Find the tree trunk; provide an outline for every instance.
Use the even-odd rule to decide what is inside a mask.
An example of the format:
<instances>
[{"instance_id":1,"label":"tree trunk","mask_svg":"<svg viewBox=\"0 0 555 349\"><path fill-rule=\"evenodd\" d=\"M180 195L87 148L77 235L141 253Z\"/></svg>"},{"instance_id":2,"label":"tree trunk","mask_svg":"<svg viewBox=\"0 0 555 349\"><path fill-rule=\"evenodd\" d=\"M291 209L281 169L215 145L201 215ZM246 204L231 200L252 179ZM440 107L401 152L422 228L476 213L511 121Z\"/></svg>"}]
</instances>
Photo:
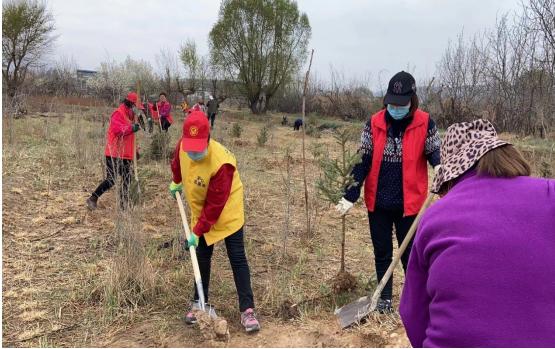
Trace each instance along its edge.
<instances>
[{"instance_id":1,"label":"tree trunk","mask_svg":"<svg viewBox=\"0 0 555 349\"><path fill-rule=\"evenodd\" d=\"M258 98L255 100L251 100L250 103L250 108L253 114L259 114L259 109Z\"/></svg>"},{"instance_id":2,"label":"tree trunk","mask_svg":"<svg viewBox=\"0 0 555 349\"><path fill-rule=\"evenodd\" d=\"M17 90L16 81L12 80L14 79L7 80L9 79L6 79L7 89L7 93L10 98L14 98L16 94Z\"/></svg>"},{"instance_id":3,"label":"tree trunk","mask_svg":"<svg viewBox=\"0 0 555 349\"><path fill-rule=\"evenodd\" d=\"M266 112L266 105L262 99L258 98L254 99L256 100L250 100L250 108L254 115L255 114L262 114Z\"/></svg>"},{"instance_id":4,"label":"tree trunk","mask_svg":"<svg viewBox=\"0 0 555 349\"><path fill-rule=\"evenodd\" d=\"M342 232L341 251L341 260L340 273L343 273L345 270L345 242L346 222L346 218L344 214L342 217Z\"/></svg>"}]
</instances>

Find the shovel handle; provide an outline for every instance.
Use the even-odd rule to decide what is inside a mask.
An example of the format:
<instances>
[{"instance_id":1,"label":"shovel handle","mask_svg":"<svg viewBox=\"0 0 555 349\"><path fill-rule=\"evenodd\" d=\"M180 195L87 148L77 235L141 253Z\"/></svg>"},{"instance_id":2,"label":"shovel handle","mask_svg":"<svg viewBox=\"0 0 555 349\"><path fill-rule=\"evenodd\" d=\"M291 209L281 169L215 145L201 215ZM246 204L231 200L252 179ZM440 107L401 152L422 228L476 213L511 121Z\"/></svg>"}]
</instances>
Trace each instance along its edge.
<instances>
[{"instance_id":1,"label":"shovel handle","mask_svg":"<svg viewBox=\"0 0 555 349\"><path fill-rule=\"evenodd\" d=\"M196 254L196 250L195 246L189 246L190 254L193 266L193 269L197 290L199 297L199 301L201 310L205 311L205 298L200 271ZM182 223L185 233L186 238L188 241L192 233L191 233L187 222L187 218L182 199L181 194L177 191L176 197L182 221Z\"/></svg>"},{"instance_id":2,"label":"shovel handle","mask_svg":"<svg viewBox=\"0 0 555 349\"><path fill-rule=\"evenodd\" d=\"M415 219L411 225L409 230L404 239L394 259L388 268L377 287L372 296L371 300L370 311L372 311L376 308L379 297L386 284L390 278L394 270L398 264L401 258L409 243L414 235L419 222L421 217L423 213L430 205L434 198L435 194L429 193L425 201Z\"/></svg>"}]
</instances>

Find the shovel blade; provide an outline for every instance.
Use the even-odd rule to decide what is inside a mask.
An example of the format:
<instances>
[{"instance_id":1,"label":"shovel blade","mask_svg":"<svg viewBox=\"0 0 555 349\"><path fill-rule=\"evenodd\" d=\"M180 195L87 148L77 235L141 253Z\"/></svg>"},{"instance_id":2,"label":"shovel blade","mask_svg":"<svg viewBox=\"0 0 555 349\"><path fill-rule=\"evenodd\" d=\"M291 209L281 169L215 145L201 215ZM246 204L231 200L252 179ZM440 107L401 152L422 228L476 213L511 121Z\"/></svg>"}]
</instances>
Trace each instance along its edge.
<instances>
[{"instance_id":1,"label":"shovel blade","mask_svg":"<svg viewBox=\"0 0 555 349\"><path fill-rule=\"evenodd\" d=\"M360 298L356 301L345 305L335 311L335 315L337 316L339 323L342 329L346 328L354 324L356 324L369 315L371 311L371 298L367 296Z\"/></svg>"},{"instance_id":2,"label":"shovel blade","mask_svg":"<svg viewBox=\"0 0 555 349\"><path fill-rule=\"evenodd\" d=\"M217 315L215 309L211 304L205 303L205 307L204 310L212 319L216 319L217 317Z\"/></svg>"}]
</instances>

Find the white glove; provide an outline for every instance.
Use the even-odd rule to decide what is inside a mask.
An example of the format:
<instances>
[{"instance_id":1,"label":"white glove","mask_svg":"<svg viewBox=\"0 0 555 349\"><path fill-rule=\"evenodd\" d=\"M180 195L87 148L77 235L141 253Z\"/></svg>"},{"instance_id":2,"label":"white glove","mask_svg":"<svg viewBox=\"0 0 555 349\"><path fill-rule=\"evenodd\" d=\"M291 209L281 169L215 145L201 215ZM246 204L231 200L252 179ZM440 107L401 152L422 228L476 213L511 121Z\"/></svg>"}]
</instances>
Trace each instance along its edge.
<instances>
[{"instance_id":1,"label":"white glove","mask_svg":"<svg viewBox=\"0 0 555 349\"><path fill-rule=\"evenodd\" d=\"M349 201L344 198L341 198L341 199L337 205L335 207L336 211L342 216L346 214L354 205L353 203Z\"/></svg>"},{"instance_id":2,"label":"white glove","mask_svg":"<svg viewBox=\"0 0 555 349\"><path fill-rule=\"evenodd\" d=\"M433 167L434 173L434 175L437 175L438 172L441 166L442 165L435 165L437 166Z\"/></svg>"}]
</instances>

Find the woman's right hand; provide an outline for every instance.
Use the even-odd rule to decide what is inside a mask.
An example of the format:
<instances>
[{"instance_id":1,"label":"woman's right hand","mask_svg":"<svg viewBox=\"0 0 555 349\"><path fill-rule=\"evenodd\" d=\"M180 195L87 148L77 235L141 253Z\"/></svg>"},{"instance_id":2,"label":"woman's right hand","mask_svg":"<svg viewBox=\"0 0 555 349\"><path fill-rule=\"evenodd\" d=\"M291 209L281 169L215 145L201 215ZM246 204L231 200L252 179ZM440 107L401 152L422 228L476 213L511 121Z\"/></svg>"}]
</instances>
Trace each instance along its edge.
<instances>
[{"instance_id":1,"label":"woman's right hand","mask_svg":"<svg viewBox=\"0 0 555 349\"><path fill-rule=\"evenodd\" d=\"M349 210L354 206L354 203L353 203L349 201L344 198L341 198L341 199L337 205L335 207L336 211L342 216L346 215Z\"/></svg>"}]
</instances>

